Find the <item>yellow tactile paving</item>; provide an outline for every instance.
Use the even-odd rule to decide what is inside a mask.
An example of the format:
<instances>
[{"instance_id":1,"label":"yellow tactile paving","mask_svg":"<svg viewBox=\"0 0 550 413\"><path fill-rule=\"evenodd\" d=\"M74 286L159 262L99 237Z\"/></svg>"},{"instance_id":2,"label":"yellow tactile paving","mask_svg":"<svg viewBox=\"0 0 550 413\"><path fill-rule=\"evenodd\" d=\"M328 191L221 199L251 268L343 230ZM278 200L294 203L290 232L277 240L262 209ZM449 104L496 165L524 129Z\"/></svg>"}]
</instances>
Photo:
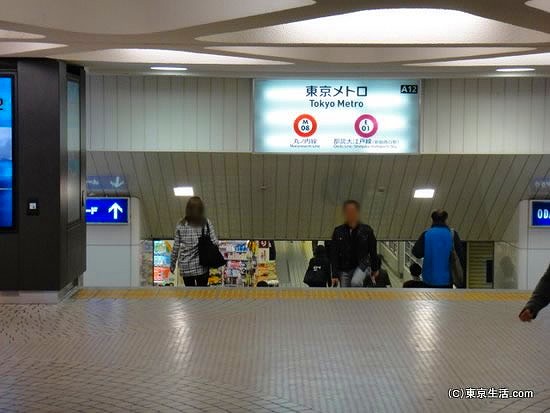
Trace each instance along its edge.
<instances>
[{"instance_id":1,"label":"yellow tactile paving","mask_svg":"<svg viewBox=\"0 0 550 413\"><path fill-rule=\"evenodd\" d=\"M84 288L79 290L73 295L73 299L143 299L176 298L241 300L242 299L265 299L288 300L297 299L332 300L432 300L469 301L526 301L530 296L529 292L472 290L464 291L402 290L398 289L386 290L344 289L275 289L215 288L205 289L162 288L110 289L102 289Z\"/></svg>"}]
</instances>

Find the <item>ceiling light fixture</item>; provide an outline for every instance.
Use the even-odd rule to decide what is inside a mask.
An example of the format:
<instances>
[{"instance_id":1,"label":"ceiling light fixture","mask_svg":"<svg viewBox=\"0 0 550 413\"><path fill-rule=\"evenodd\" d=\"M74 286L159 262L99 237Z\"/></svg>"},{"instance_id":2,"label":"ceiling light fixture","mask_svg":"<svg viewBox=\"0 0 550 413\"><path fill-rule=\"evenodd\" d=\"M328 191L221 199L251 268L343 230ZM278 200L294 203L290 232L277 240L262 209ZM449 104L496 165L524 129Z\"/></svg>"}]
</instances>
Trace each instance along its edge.
<instances>
[{"instance_id":1,"label":"ceiling light fixture","mask_svg":"<svg viewBox=\"0 0 550 413\"><path fill-rule=\"evenodd\" d=\"M161 66L153 66L149 69L159 71L186 71L189 70L185 67L179 67Z\"/></svg>"},{"instance_id":2,"label":"ceiling light fixture","mask_svg":"<svg viewBox=\"0 0 550 413\"><path fill-rule=\"evenodd\" d=\"M421 189L416 189L414 193L414 198L421 199L430 199L434 198L435 190L431 188L423 188Z\"/></svg>"},{"instance_id":3,"label":"ceiling light fixture","mask_svg":"<svg viewBox=\"0 0 550 413\"><path fill-rule=\"evenodd\" d=\"M499 72L524 72L535 71L535 68L523 67L511 67L507 68L497 68L496 71Z\"/></svg>"},{"instance_id":4,"label":"ceiling light fixture","mask_svg":"<svg viewBox=\"0 0 550 413\"><path fill-rule=\"evenodd\" d=\"M174 190L174 195L180 197L190 197L194 196L194 191L193 187L187 186L184 186L180 187L175 187Z\"/></svg>"}]
</instances>

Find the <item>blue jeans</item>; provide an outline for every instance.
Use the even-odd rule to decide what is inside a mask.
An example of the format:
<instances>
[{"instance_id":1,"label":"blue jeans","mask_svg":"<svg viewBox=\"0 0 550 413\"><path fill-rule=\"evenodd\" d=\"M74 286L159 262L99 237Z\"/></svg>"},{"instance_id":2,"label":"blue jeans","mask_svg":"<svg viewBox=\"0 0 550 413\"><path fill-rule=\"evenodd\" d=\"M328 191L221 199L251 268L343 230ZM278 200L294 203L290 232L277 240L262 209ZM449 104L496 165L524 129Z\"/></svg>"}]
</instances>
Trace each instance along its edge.
<instances>
[{"instance_id":1,"label":"blue jeans","mask_svg":"<svg viewBox=\"0 0 550 413\"><path fill-rule=\"evenodd\" d=\"M340 276L340 288L348 288L352 287L355 288L364 286L364 282L368 274L370 277L370 270L368 267L364 272L359 266L355 270L346 272L342 272Z\"/></svg>"}]
</instances>

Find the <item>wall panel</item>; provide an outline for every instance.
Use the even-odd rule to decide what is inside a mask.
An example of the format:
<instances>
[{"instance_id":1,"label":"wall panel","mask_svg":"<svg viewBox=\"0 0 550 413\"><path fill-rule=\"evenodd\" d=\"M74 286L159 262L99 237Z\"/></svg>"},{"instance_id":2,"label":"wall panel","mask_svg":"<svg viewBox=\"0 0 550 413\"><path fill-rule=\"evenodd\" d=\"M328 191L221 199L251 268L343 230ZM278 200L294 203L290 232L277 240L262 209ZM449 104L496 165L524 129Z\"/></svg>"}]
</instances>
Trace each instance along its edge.
<instances>
[{"instance_id":1,"label":"wall panel","mask_svg":"<svg viewBox=\"0 0 550 413\"><path fill-rule=\"evenodd\" d=\"M401 239L405 240L416 239L430 223L430 212L436 208L445 208L449 213L450 223L464 239L475 241L503 241L503 235L519 202L530 197L530 184L534 176L547 176L550 172L550 155L407 155L385 156L341 155L302 156L224 153L118 152L89 152L89 174L94 175L123 175L127 179L129 195L141 200L145 237L172 237L175 225L182 216L187 199L173 196L173 186L178 185L193 185L196 194L205 200L209 215L222 238L239 239L329 239L335 225L341 223L341 205L344 200L351 197L361 201L363 218L374 228L378 237L385 240ZM414 188L433 186L436 190L434 199L413 199Z\"/></svg>"},{"instance_id":2,"label":"wall panel","mask_svg":"<svg viewBox=\"0 0 550 413\"><path fill-rule=\"evenodd\" d=\"M248 79L195 78L187 77L90 75L89 88L89 125L88 148L92 150L151 151L188 151L251 152L253 148L252 139L252 81ZM550 78L483 78L479 79L434 79L424 80L421 115L421 153L456 154L531 154L550 153Z\"/></svg>"},{"instance_id":3,"label":"wall panel","mask_svg":"<svg viewBox=\"0 0 550 413\"><path fill-rule=\"evenodd\" d=\"M251 136L251 93L252 83L250 79L233 79L150 76L90 75L89 123L88 148L95 150L122 151L203 151L230 152L248 152L252 151Z\"/></svg>"},{"instance_id":4,"label":"wall panel","mask_svg":"<svg viewBox=\"0 0 550 413\"><path fill-rule=\"evenodd\" d=\"M548 116L550 105L550 78L484 78L482 79L454 79L450 81L446 79L432 79L424 81L421 137L423 153L482 154L531 154L550 153L550 123Z\"/></svg>"}]
</instances>

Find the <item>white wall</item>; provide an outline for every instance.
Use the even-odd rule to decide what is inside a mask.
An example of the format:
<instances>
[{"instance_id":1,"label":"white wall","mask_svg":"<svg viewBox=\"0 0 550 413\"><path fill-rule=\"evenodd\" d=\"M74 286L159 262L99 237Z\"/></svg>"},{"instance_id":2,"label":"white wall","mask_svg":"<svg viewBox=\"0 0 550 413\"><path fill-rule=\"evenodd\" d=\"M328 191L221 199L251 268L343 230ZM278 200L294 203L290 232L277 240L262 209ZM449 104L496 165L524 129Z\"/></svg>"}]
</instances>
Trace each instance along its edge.
<instances>
[{"instance_id":1,"label":"white wall","mask_svg":"<svg viewBox=\"0 0 550 413\"><path fill-rule=\"evenodd\" d=\"M252 151L251 136L251 79L225 79L164 76L112 76L90 75L88 79L87 107L88 127L87 148L91 150L124 151L207 151L248 152Z\"/></svg>"},{"instance_id":2,"label":"white wall","mask_svg":"<svg viewBox=\"0 0 550 413\"><path fill-rule=\"evenodd\" d=\"M90 75L87 83L88 149L102 151L191 151L252 152L252 79L227 79L163 76L130 76ZM432 79L424 81L421 120L421 152L426 153L456 154L469 153L495 154L510 153L535 154L550 153L550 79L511 77L507 78L459 79Z\"/></svg>"},{"instance_id":3,"label":"white wall","mask_svg":"<svg viewBox=\"0 0 550 413\"><path fill-rule=\"evenodd\" d=\"M141 251L140 247L141 233L141 222L140 201L135 198L130 198L130 216L128 225L87 225L87 270L83 277L83 286L88 287L140 287L140 277Z\"/></svg>"},{"instance_id":4,"label":"white wall","mask_svg":"<svg viewBox=\"0 0 550 413\"><path fill-rule=\"evenodd\" d=\"M550 79L507 77L509 78L457 79L434 79L425 81L422 105L421 147L423 153L459 154L463 153L478 154L533 154L550 153Z\"/></svg>"},{"instance_id":5,"label":"white wall","mask_svg":"<svg viewBox=\"0 0 550 413\"><path fill-rule=\"evenodd\" d=\"M504 288L533 289L546 270L550 262L550 229L538 228L529 228L530 201L526 200L520 202L514 217L511 221L504 237L505 241L495 244L495 288Z\"/></svg>"}]
</instances>

